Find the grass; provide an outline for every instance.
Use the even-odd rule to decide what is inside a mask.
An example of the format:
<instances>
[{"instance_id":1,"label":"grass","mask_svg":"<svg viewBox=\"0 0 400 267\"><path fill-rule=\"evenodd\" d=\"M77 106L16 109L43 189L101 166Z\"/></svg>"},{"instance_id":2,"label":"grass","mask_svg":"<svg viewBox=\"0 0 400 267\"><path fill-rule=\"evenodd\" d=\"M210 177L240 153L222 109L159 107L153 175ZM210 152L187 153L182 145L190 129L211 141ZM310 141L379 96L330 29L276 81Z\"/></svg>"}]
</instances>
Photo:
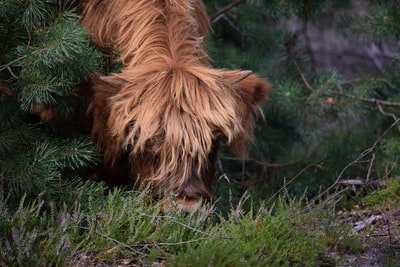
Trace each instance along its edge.
<instances>
[{"instance_id":1,"label":"grass","mask_svg":"<svg viewBox=\"0 0 400 267\"><path fill-rule=\"evenodd\" d=\"M396 178L394 179L387 179L386 183L387 183L382 190L380 190L372 194L369 194L365 199L365 203L367 206L376 207L384 209L386 209L390 207L400 207L400 178Z\"/></svg>"},{"instance_id":2,"label":"grass","mask_svg":"<svg viewBox=\"0 0 400 267\"><path fill-rule=\"evenodd\" d=\"M129 259L130 264L147 265L154 263L161 263L165 266L335 266L338 260L328 256L330 251L338 251L349 245L351 240L349 228L335 225L333 209L319 208L300 216L301 202L287 197L279 197L272 206L245 210L243 202L223 214L210 205L204 207L194 214L160 213L160 204L149 201L144 194L116 190L107 195L99 194L97 189L93 193L81 194L67 202L59 204L46 201L43 194L33 201L21 200L17 209L5 201L1 203L0 233L4 238L0 240L0 266L70 266L79 262L94 265L99 263L111 265L121 259Z\"/></svg>"}]
</instances>

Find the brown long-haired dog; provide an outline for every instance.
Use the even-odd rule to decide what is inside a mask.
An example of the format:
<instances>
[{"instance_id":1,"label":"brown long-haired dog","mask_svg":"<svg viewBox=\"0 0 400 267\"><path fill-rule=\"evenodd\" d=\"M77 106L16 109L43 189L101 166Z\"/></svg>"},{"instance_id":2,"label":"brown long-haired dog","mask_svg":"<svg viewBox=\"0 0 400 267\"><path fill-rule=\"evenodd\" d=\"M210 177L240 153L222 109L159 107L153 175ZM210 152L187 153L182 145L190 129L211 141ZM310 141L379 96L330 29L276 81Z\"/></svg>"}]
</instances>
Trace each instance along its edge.
<instances>
[{"instance_id":1,"label":"brown long-haired dog","mask_svg":"<svg viewBox=\"0 0 400 267\"><path fill-rule=\"evenodd\" d=\"M209 22L205 8L200 0L107 0L87 0L82 3L82 24L88 28L94 41L98 46L118 50L123 67L120 73L101 77L92 81L94 122L93 131L104 151L104 160L116 168L122 156L127 154L131 169L142 185L151 185L154 197L159 198L169 194L178 196L184 209L190 209L191 202L212 195L211 188L215 173L215 163L217 151L221 143L228 145L234 152L241 156L245 155L245 142L252 138L253 126L253 115L259 108L259 103L267 97L271 85L248 71L230 71L213 69L210 65L203 43L209 27Z\"/></svg>"}]
</instances>

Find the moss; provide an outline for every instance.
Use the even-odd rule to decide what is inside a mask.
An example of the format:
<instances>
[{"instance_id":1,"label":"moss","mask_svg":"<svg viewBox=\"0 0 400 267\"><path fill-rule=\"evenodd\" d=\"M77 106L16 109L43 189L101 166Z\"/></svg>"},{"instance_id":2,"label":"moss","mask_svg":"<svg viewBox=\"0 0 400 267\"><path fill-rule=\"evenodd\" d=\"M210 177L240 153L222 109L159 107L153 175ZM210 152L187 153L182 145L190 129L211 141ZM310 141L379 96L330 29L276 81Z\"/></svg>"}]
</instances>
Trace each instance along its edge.
<instances>
[{"instance_id":1,"label":"moss","mask_svg":"<svg viewBox=\"0 0 400 267\"><path fill-rule=\"evenodd\" d=\"M365 197L364 201L367 206L377 207L378 206L382 208L384 210L390 207L395 207L400 205L400 178L390 178L392 179L388 179L385 188L382 189L374 193L369 194Z\"/></svg>"}]
</instances>

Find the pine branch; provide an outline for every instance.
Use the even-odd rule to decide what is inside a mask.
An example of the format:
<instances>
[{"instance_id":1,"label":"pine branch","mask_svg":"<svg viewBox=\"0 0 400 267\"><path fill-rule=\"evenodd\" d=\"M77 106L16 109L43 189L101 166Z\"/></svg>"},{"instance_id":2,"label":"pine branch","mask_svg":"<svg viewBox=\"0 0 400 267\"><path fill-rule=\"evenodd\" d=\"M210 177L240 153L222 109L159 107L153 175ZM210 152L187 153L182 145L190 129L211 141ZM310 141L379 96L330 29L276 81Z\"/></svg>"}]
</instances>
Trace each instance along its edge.
<instances>
[{"instance_id":1,"label":"pine branch","mask_svg":"<svg viewBox=\"0 0 400 267\"><path fill-rule=\"evenodd\" d=\"M0 72L1 72L6 69L7 69L14 78L19 78L12 72L11 67L11 66L17 62L22 60L28 56L25 55L23 56L22 56L14 60L7 64L0 66Z\"/></svg>"},{"instance_id":2,"label":"pine branch","mask_svg":"<svg viewBox=\"0 0 400 267\"><path fill-rule=\"evenodd\" d=\"M7 64L0 66L0 72L7 68L8 68L15 63L25 58L26 58L26 56L22 56L14 60Z\"/></svg>"},{"instance_id":3,"label":"pine branch","mask_svg":"<svg viewBox=\"0 0 400 267\"><path fill-rule=\"evenodd\" d=\"M379 105L388 106L400 107L400 102L387 101L374 98L357 97L353 95L347 94L343 94L343 96L355 99L361 100L361 101Z\"/></svg>"},{"instance_id":4,"label":"pine branch","mask_svg":"<svg viewBox=\"0 0 400 267\"><path fill-rule=\"evenodd\" d=\"M230 10L236 6L245 2L247 1L245 0L235 0L235 1L231 3L220 9L214 13L209 16L210 17L210 21L214 23L216 19L217 20L218 20L217 18Z\"/></svg>"},{"instance_id":5,"label":"pine branch","mask_svg":"<svg viewBox=\"0 0 400 267\"><path fill-rule=\"evenodd\" d=\"M294 57L292 52L290 48L288 48L288 52L290 59L294 65L297 71L301 77L302 80L304 84L308 90L309 91L313 90L312 89L312 88L304 74L301 69L299 65Z\"/></svg>"}]
</instances>

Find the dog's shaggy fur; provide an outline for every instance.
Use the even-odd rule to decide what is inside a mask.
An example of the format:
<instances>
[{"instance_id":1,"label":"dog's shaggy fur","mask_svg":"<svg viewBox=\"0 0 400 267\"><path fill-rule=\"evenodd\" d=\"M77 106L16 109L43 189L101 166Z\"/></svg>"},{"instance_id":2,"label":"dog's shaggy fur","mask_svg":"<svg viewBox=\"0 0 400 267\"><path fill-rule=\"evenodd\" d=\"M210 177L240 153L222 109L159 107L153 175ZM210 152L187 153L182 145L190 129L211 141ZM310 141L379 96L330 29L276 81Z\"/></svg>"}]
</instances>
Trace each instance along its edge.
<instances>
[{"instance_id":1,"label":"dog's shaggy fur","mask_svg":"<svg viewBox=\"0 0 400 267\"><path fill-rule=\"evenodd\" d=\"M155 197L161 197L166 193L195 199L211 196L211 186L215 173L215 164L216 154L220 144L226 144L239 155L245 155L245 142L251 138L253 130L253 115L259 107L259 103L267 97L270 85L255 75L247 71L225 71L211 68L203 43L209 27L209 23L206 11L200 0L87 0L82 3L82 24L88 28L95 43L100 47L113 49L119 52L123 67L121 73L100 77L92 82L94 97L92 103L94 118L93 134L103 148L105 161L113 164L116 168L121 157L127 154L132 170L143 185L151 184Z\"/></svg>"}]
</instances>

